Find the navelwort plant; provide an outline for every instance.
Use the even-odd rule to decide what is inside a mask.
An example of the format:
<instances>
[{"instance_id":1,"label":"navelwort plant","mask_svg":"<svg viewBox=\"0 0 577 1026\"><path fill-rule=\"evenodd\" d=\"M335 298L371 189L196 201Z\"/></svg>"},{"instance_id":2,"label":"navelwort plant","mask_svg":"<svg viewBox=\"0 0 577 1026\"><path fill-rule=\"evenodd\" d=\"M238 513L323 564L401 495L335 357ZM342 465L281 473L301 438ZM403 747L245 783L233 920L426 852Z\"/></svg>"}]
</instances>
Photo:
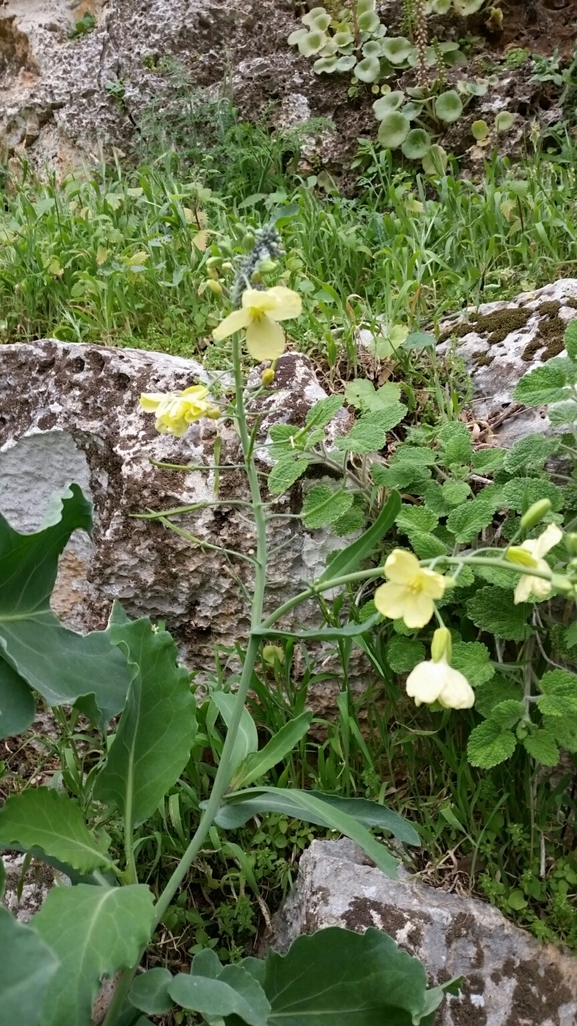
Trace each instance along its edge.
<instances>
[{"instance_id":1,"label":"navelwort plant","mask_svg":"<svg viewBox=\"0 0 577 1026\"><path fill-rule=\"evenodd\" d=\"M288 39L289 44L296 46L304 57L315 58L313 69L318 74L353 73L353 81L371 85L374 93L384 93L372 106L379 125L378 142L386 149L401 148L405 157L412 160L421 160L426 173L443 174L448 157L438 141L448 125L458 120L466 104L475 96L485 95L488 82L459 80L456 88L445 89L445 69L467 61L457 42L435 40L428 44L427 14L447 14L452 6L458 15L465 17L479 10L484 0L406 0L405 21L413 39L402 36L390 37L376 10L376 0L355 0L344 4L336 16L322 6L315 7L301 18L304 27L293 32ZM415 86L404 90L391 88L387 81L412 68L416 69L417 81ZM430 70L437 68L433 81L428 81Z\"/></svg>"},{"instance_id":2,"label":"navelwort plant","mask_svg":"<svg viewBox=\"0 0 577 1026\"><path fill-rule=\"evenodd\" d=\"M267 525L279 513L262 496L254 452L258 422L247 413L240 330L253 359L275 359L286 345L280 322L300 314L300 296L285 287L255 288L251 270L280 247L274 229L265 229L257 239L253 268L248 260L240 270L233 292L239 304L215 330L215 338L230 338L235 390L230 405L215 403L203 386L193 384L181 393L143 395L142 409L155 414L158 430L181 436L192 422L206 416L230 420L237 431L250 491L256 538L254 553L237 554L251 567L253 595L249 635L236 692L213 690L209 701L227 729L209 799L200 803L198 824L180 861L167 867L168 882L158 894L139 878L138 852L156 810L186 769L198 729L189 671L178 665L176 645L168 633L147 618L131 621L116 603L106 630L82 636L63 627L49 607L60 555L74 530L92 530L91 506L75 483L51 503L40 531L21 535L0 515L0 736L17 735L31 726L38 694L63 717L70 706L72 721L85 714L99 733L101 747L71 793L58 784L28 788L10 797L0 812L0 847L25 852L67 874L71 886L54 886L43 906L25 927L0 906L0 1026L91 1026L93 1002L103 977L118 978L103 1026L147 1026L149 1016L165 1015L177 1006L209 1024L267 1026L288 1021L298 1025L320 1017L330 1026L349 1026L352 1015L361 1026L377 1026L393 1021L400 1026L433 1026L445 990L455 991L457 980L428 990L425 968L384 934L371 928L362 936L337 928L298 938L284 957L271 950L265 959L248 958L224 967L213 950L197 950L189 971L174 975L165 968L139 969L147 948L212 832L234 830L256 815L278 812L340 832L356 841L383 872L394 877L399 861L370 831L374 828L394 834L401 843L418 844L417 832L393 811L376 803L266 785L266 774L304 737L312 717L306 712L287 724L260 750L256 727L245 703L263 643L276 638L349 638L370 629L353 621L337 628L288 632L275 628L279 618L308 598L382 575L382 568L358 569L389 529L401 505L395 492L370 529L338 553L328 570L264 619L262 615L268 564Z\"/></svg>"}]
</instances>

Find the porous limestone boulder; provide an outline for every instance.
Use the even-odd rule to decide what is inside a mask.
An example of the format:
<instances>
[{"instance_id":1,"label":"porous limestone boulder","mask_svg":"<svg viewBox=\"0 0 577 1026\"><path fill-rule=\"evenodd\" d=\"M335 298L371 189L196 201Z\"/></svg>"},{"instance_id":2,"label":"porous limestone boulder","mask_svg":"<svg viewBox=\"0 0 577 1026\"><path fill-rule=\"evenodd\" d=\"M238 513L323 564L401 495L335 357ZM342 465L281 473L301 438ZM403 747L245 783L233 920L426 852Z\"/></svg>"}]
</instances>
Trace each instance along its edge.
<instances>
[{"instance_id":1,"label":"porous limestone boulder","mask_svg":"<svg viewBox=\"0 0 577 1026\"><path fill-rule=\"evenodd\" d=\"M445 998L435 1026L573 1026L577 1020L577 958L553 945L544 945L505 919L495 908L478 900L464 898L427 886L406 876L394 882L373 866L352 842L315 840L302 856L296 884L276 922L271 946L283 953L298 935L335 925L361 932L373 926L390 934L401 947L423 961L432 985L463 975L464 983L460 996Z\"/></svg>"},{"instance_id":2,"label":"porous limestone boulder","mask_svg":"<svg viewBox=\"0 0 577 1026\"><path fill-rule=\"evenodd\" d=\"M138 408L141 392L180 390L209 378L197 361L155 353L46 340L0 347L0 510L15 528L24 532L39 529L50 495L75 480L94 502L95 526L92 541L78 531L63 555L52 606L68 627L82 632L104 627L114 599L120 600L130 617L147 615L164 621L178 642L185 662L196 671L214 666L214 645L230 648L247 634L250 612L241 586L251 593L251 563L227 555L222 549L252 553L255 543L250 509L233 503L249 498L243 469L221 470L217 506L197 508L179 519L177 525L210 547L200 547L154 521L135 518L135 514L209 502L215 498L215 421L194 423L183 439L156 433L153 417ZM328 553L344 541L322 531L304 531L298 519L284 518L270 526L270 545L275 551L268 568L270 609L323 571ZM262 411L265 434L271 421L303 423L308 410L325 395L307 357L289 352L279 359L274 385ZM239 464L239 442L231 426L218 425L223 445L219 463ZM279 498L274 509L279 513L291 512L295 495ZM199 467L191 472L167 470L154 465L151 461ZM313 607L299 615L303 618L312 615Z\"/></svg>"},{"instance_id":3,"label":"porous limestone boulder","mask_svg":"<svg viewBox=\"0 0 577 1026\"><path fill-rule=\"evenodd\" d=\"M549 422L544 408L525 408L514 402L513 393L518 382L528 371L565 352L563 338L566 325L577 316L577 279L563 279L535 291L522 293L511 300L481 304L443 322L439 353L444 356L451 350L464 361L473 383L472 410L477 419L492 424L500 443L507 446L526 434L547 430Z\"/></svg>"}]
</instances>

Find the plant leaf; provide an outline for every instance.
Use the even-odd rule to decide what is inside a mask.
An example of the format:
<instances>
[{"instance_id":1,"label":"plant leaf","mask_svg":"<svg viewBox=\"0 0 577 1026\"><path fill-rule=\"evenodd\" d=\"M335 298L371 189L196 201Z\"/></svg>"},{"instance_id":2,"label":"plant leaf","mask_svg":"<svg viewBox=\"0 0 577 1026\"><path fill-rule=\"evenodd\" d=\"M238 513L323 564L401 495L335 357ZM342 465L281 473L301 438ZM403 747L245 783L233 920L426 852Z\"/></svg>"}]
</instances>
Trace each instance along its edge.
<instances>
[{"instance_id":1,"label":"plant leaf","mask_svg":"<svg viewBox=\"0 0 577 1026\"><path fill-rule=\"evenodd\" d=\"M0 813L0 846L8 847L15 842L29 849L37 847L82 873L89 873L98 868L111 866L111 859L100 849L85 823L80 807L65 794L48 787L29 788L8 798Z\"/></svg>"},{"instance_id":2,"label":"plant leaf","mask_svg":"<svg viewBox=\"0 0 577 1026\"><path fill-rule=\"evenodd\" d=\"M113 977L118 970L133 965L150 938L154 917L153 893L145 885L130 885L116 888L80 884L75 887L57 887L51 890L44 904L30 922L37 935L54 951L61 963L49 984L42 1026L84 1026L91 1022L92 1005L103 975Z\"/></svg>"},{"instance_id":3,"label":"plant leaf","mask_svg":"<svg viewBox=\"0 0 577 1026\"><path fill-rule=\"evenodd\" d=\"M18 1023L28 1026L44 1026L43 1008L46 992L59 966L57 957L31 928L20 923L4 908L0 905L0 1026L14 1026Z\"/></svg>"},{"instance_id":4,"label":"plant leaf","mask_svg":"<svg viewBox=\"0 0 577 1026\"><path fill-rule=\"evenodd\" d=\"M267 1026L270 1005L256 980L249 978L254 986L253 991L257 988L262 996L258 995L259 999L250 1001L241 993L227 982L219 978L215 979L199 975L179 974L173 980L169 988L169 995L175 1003L188 1010L198 1012L207 1019L221 1019L227 1016L238 1016L250 1026ZM239 967L230 967L240 969L247 977L249 974Z\"/></svg>"},{"instance_id":5,"label":"plant leaf","mask_svg":"<svg viewBox=\"0 0 577 1026\"><path fill-rule=\"evenodd\" d=\"M370 556L393 524L401 506L400 495L396 492L392 492L386 504L373 524L355 541L338 552L318 579L317 583L324 583L338 577L344 576L354 571L358 565Z\"/></svg>"},{"instance_id":6,"label":"plant leaf","mask_svg":"<svg viewBox=\"0 0 577 1026\"><path fill-rule=\"evenodd\" d=\"M109 628L112 642L125 652L132 678L126 703L105 765L95 781L94 798L115 806L137 826L150 817L169 788L175 783L187 762L196 731L195 702L190 690L188 671L177 665L177 649L169 632L154 629L146 617L133 622L115 623Z\"/></svg>"},{"instance_id":7,"label":"plant leaf","mask_svg":"<svg viewBox=\"0 0 577 1026\"><path fill-rule=\"evenodd\" d=\"M242 712L240 722L231 756L231 773L251 754L258 752L258 735L255 723L246 706ZM212 691L210 700L216 705L228 728L233 717L236 698L235 694L221 691Z\"/></svg>"},{"instance_id":8,"label":"plant leaf","mask_svg":"<svg viewBox=\"0 0 577 1026\"><path fill-rule=\"evenodd\" d=\"M288 754L306 734L313 717L313 712L304 712L285 724L281 728L260 751L249 753L238 767L231 783L231 789L235 790L240 787L246 787L263 776Z\"/></svg>"},{"instance_id":9,"label":"plant leaf","mask_svg":"<svg viewBox=\"0 0 577 1026\"><path fill-rule=\"evenodd\" d=\"M156 967L136 976L128 995L128 1001L137 1009L151 1015L162 1015L170 1011L174 1003L168 993L169 987L173 979L172 975L166 968Z\"/></svg>"},{"instance_id":10,"label":"plant leaf","mask_svg":"<svg viewBox=\"0 0 577 1026\"><path fill-rule=\"evenodd\" d=\"M5 660L0 657L0 739L23 733L33 723L36 709L36 704L32 693L27 683Z\"/></svg>"}]
</instances>

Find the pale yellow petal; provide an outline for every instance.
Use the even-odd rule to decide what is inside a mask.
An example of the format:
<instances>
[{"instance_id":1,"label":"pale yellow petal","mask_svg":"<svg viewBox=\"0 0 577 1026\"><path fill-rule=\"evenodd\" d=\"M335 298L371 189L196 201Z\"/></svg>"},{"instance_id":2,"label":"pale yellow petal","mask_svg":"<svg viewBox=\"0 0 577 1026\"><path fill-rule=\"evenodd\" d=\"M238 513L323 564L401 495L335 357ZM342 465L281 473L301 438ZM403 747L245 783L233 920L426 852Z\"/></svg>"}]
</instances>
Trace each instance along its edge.
<instances>
[{"instance_id":1,"label":"pale yellow petal","mask_svg":"<svg viewBox=\"0 0 577 1026\"><path fill-rule=\"evenodd\" d=\"M418 578L420 586L423 592L431 598L436 599L442 598L444 594L446 586L446 578L434 571L426 569L420 569Z\"/></svg>"},{"instance_id":2,"label":"pale yellow petal","mask_svg":"<svg viewBox=\"0 0 577 1026\"><path fill-rule=\"evenodd\" d=\"M475 694L465 676L458 671L447 665L445 671L445 680L441 691L437 699L440 704L446 708L461 709L471 708L475 702Z\"/></svg>"},{"instance_id":3,"label":"pale yellow petal","mask_svg":"<svg viewBox=\"0 0 577 1026\"><path fill-rule=\"evenodd\" d=\"M536 539L533 551L533 555L540 559L545 555L561 541L563 533L557 525L550 524L540 536Z\"/></svg>"},{"instance_id":4,"label":"pale yellow petal","mask_svg":"<svg viewBox=\"0 0 577 1026\"><path fill-rule=\"evenodd\" d=\"M398 619L402 617L407 595L410 590L404 585L390 582L382 585L375 591L374 598L374 602L377 609L382 615L392 619Z\"/></svg>"},{"instance_id":5,"label":"pale yellow petal","mask_svg":"<svg viewBox=\"0 0 577 1026\"><path fill-rule=\"evenodd\" d=\"M203 385L194 385L178 393L179 397L186 397L193 396L198 399L201 400L205 398L208 395L209 391L207 387Z\"/></svg>"},{"instance_id":6,"label":"pale yellow petal","mask_svg":"<svg viewBox=\"0 0 577 1026\"><path fill-rule=\"evenodd\" d=\"M402 617L407 627L414 628L420 628L428 624L434 613L434 604L431 597L422 592L416 592L407 599Z\"/></svg>"},{"instance_id":7,"label":"pale yellow petal","mask_svg":"<svg viewBox=\"0 0 577 1026\"><path fill-rule=\"evenodd\" d=\"M261 314L266 314L278 307L278 300L271 294L272 290L268 290L247 289L243 292L242 299L242 308L249 311L252 317Z\"/></svg>"},{"instance_id":8,"label":"pale yellow petal","mask_svg":"<svg viewBox=\"0 0 577 1026\"><path fill-rule=\"evenodd\" d=\"M296 292L284 286L276 286L268 290L268 295L276 301L276 308L270 311L269 316L276 321L298 318L302 312L302 301L300 295Z\"/></svg>"},{"instance_id":9,"label":"pale yellow petal","mask_svg":"<svg viewBox=\"0 0 577 1026\"><path fill-rule=\"evenodd\" d=\"M246 336L246 345L249 353L256 361L275 360L285 351L285 336L281 327L267 316L264 316L260 319L252 322L247 329Z\"/></svg>"},{"instance_id":10,"label":"pale yellow petal","mask_svg":"<svg viewBox=\"0 0 577 1026\"><path fill-rule=\"evenodd\" d=\"M435 702L445 685L444 664L429 661L418 664L409 675L406 682L406 691L408 696L415 699L418 704Z\"/></svg>"},{"instance_id":11,"label":"pale yellow petal","mask_svg":"<svg viewBox=\"0 0 577 1026\"><path fill-rule=\"evenodd\" d=\"M520 604L528 601L531 594L531 585L532 579L526 575L522 575L516 586L514 594L514 604Z\"/></svg>"},{"instance_id":12,"label":"pale yellow petal","mask_svg":"<svg viewBox=\"0 0 577 1026\"><path fill-rule=\"evenodd\" d=\"M140 395L140 407L146 412L155 412L166 397L166 393L150 393Z\"/></svg>"},{"instance_id":13,"label":"pale yellow petal","mask_svg":"<svg viewBox=\"0 0 577 1026\"><path fill-rule=\"evenodd\" d=\"M215 341L220 341L247 327L251 322L250 312L247 309L233 311L212 331L212 336Z\"/></svg>"},{"instance_id":14,"label":"pale yellow petal","mask_svg":"<svg viewBox=\"0 0 577 1026\"><path fill-rule=\"evenodd\" d=\"M394 549L388 557L384 565L384 574L389 581L400 584L408 585L414 580L420 571L419 562L414 554L404 550L398 549Z\"/></svg>"}]
</instances>

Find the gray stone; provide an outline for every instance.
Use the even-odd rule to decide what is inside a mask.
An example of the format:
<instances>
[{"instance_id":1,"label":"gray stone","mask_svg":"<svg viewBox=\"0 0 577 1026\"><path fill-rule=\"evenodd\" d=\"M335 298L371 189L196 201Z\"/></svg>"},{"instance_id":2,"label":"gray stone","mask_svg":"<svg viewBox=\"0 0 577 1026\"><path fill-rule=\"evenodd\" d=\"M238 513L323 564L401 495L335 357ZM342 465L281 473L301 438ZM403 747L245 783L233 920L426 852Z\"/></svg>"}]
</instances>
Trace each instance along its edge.
<instances>
[{"instance_id":1,"label":"gray stone","mask_svg":"<svg viewBox=\"0 0 577 1026\"><path fill-rule=\"evenodd\" d=\"M315 840L301 858L296 886L277 919L272 946L283 953L298 935L335 925L361 932L372 926L389 933L398 944L423 961L433 985L457 976L465 977L461 996L446 998L435 1026L574 1026L577 1019L577 958L552 945L544 945L505 919L495 908L476 899L464 898L427 886L407 876L394 882L373 866L351 841L334 842Z\"/></svg>"},{"instance_id":2,"label":"gray stone","mask_svg":"<svg viewBox=\"0 0 577 1026\"><path fill-rule=\"evenodd\" d=\"M244 470L221 470L217 506L203 507L215 498L214 445L217 429L214 421L200 421L181 439L156 433L153 418L138 407L141 392L179 390L197 382L208 382L207 372L195 361L159 354L47 340L0 347L0 509L17 529L29 531L39 527L51 494L76 480L92 498L96 512L92 542L79 532L62 556L52 607L70 628L84 632L105 626L113 600L119 600L131 617L146 615L164 620L179 644L183 658L197 672L214 668L214 646L230 649L248 633L249 611L242 587L251 592L251 563L229 556L215 547L250 554L255 542L250 512L234 503L248 498ZM345 543L328 532L303 530L298 519L280 518L270 525L270 543L275 552L268 566L268 607L270 611L324 570L327 554ZM310 408L324 396L307 356L287 352L278 362L274 386L261 402L261 446L271 423L282 421L302 424ZM201 503L200 507L179 518L178 526L211 548L183 539L157 522L135 518L134 514ZM221 463L239 464L239 440L229 423L218 426L222 441ZM336 673L334 682L324 682L312 707L327 709L339 687ZM298 611L292 623L314 622L317 606L310 604ZM151 460L200 468L189 472L170 471L153 466ZM290 495L275 499L275 513L292 512ZM342 417L332 425L334 432L347 426Z\"/></svg>"},{"instance_id":3,"label":"gray stone","mask_svg":"<svg viewBox=\"0 0 577 1026\"><path fill-rule=\"evenodd\" d=\"M472 408L476 419L495 424L495 434L501 444L508 445L524 435L549 429L549 422L544 408L523 408L513 401L514 388L524 374L547 361L550 357L564 353L563 335L567 323L577 316L577 279L563 279L532 292L522 293L511 300L481 304L443 322L439 354L446 355L451 349L464 361L471 378L473 389Z\"/></svg>"}]
</instances>

